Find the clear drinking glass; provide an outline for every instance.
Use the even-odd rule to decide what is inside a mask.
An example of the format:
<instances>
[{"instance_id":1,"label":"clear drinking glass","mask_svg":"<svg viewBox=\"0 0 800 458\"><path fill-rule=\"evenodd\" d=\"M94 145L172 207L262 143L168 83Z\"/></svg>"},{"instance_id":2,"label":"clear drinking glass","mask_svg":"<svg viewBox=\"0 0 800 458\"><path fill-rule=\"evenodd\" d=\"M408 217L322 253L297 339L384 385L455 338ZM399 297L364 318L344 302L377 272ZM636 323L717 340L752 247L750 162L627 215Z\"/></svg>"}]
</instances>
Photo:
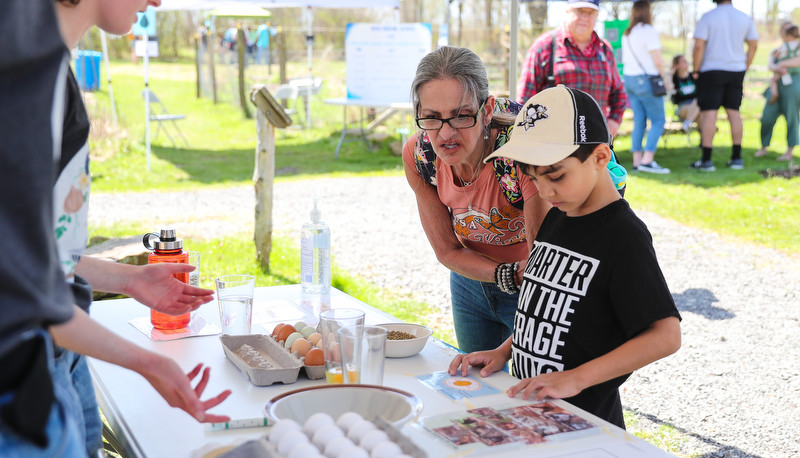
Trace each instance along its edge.
<instances>
[{"instance_id":1,"label":"clear drinking glass","mask_svg":"<svg viewBox=\"0 0 800 458\"><path fill-rule=\"evenodd\" d=\"M220 315L220 323L224 334L234 335L251 334L251 328L254 286L254 276L248 275L226 275L215 278Z\"/></svg>"}]
</instances>

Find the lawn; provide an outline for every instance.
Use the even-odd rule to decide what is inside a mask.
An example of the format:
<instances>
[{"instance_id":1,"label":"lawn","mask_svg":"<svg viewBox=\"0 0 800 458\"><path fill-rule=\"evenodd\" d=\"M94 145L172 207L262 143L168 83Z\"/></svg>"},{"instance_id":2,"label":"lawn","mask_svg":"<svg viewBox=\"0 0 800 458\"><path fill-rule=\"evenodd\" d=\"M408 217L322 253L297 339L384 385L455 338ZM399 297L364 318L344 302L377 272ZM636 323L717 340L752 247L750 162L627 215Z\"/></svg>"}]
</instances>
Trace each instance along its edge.
<instances>
[{"instance_id":1,"label":"lawn","mask_svg":"<svg viewBox=\"0 0 800 458\"><path fill-rule=\"evenodd\" d=\"M163 134L153 142L150 173L147 169L143 142L142 67L125 62L114 62L111 68L122 133L110 131L108 96L106 87L88 97L96 123L92 151L93 188L95 192L192 189L250 183L252 175L256 135L253 120L244 118L231 90L220 90L220 102L216 104L205 98L196 99L191 65L178 63L153 63L150 68L150 86L172 112L188 114L180 126L191 144L174 149ZM693 132L689 143L684 134L671 134L662 139L657 157L660 164L673 169L670 175L631 174L626 197L634 208L645 209L687 224L794 253L800 253L800 181L762 177L761 170L787 168L786 164L774 159L786 149L784 120L776 126L771 153L766 158L754 158L752 153L760 147L759 118L764 99L758 94L767 77L762 71L749 74L742 111L745 125L743 148L745 171L727 170L724 165L730 153L730 133L724 114L720 113L714 158L719 169L713 173L701 173L688 169L688 164L699 157L699 133ZM370 153L361 142L348 142L343 145L339 160L333 160L333 151L340 135L342 108L323 104L322 99L344 95L344 68L342 63L319 62L317 66L319 74L326 75L322 90L312 101L313 128L277 134L276 159L277 180L302 179L322 175L402 174L401 159L391 154L388 143L400 141L395 129L412 126L408 118L395 116L384 129L389 138L377 143ZM623 164L630 164L630 137L617 138L615 148ZM303 66L290 66L290 74L302 74ZM348 116L353 120L358 112L352 111ZM222 80L221 87L230 86Z\"/></svg>"}]
</instances>

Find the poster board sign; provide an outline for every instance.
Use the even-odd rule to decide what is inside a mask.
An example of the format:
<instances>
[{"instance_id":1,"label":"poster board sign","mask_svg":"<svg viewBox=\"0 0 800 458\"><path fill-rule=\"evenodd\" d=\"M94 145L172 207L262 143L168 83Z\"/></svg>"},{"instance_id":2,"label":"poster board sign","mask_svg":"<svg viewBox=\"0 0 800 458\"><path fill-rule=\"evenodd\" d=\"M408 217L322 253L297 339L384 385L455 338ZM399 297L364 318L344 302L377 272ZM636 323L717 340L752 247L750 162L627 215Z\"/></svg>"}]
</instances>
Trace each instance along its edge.
<instances>
[{"instance_id":1,"label":"poster board sign","mask_svg":"<svg viewBox=\"0 0 800 458\"><path fill-rule=\"evenodd\" d=\"M410 98L410 89L418 64L422 57L431 51L432 39L431 25L426 23L377 24L367 23L351 23L347 25L345 38L347 98L375 102L375 106L388 106L394 103L408 102Z\"/></svg>"}]
</instances>

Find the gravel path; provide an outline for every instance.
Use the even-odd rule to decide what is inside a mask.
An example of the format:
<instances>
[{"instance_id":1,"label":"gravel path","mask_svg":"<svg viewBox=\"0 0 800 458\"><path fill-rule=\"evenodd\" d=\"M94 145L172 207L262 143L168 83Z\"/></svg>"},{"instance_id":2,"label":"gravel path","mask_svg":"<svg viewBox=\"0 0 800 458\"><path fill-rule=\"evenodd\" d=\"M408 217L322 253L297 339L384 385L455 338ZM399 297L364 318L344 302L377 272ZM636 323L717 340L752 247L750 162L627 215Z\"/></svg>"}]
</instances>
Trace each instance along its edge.
<instances>
[{"instance_id":1,"label":"gravel path","mask_svg":"<svg viewBox=\"0 0 800 458\"><path fill-rule=\"evenodd\" d=\"M655 431L664 424L680 432L680 454L690 456L729 457L800 457L800 258L692 228L644 211L636 211L652 232L661 265L682 315L683 346L677 354L637 371L622 388L623 405L638 416L638 428ZM323 219L331 227L333 257L338 266L375 284L425 302L440 310L442 323L449 322L448 271L437 262L421 228L413 195L403 177L376 177L284 182L275 185L274 231L298 239L300 226L307 220L312 195L326 196L320 203ZM183 236L210 237L240 233L247 238L252 235L254 198L251 187L190 192L92 195L90 224L145 220L155 230L167 224L175 226Z\"/></svg>"}]
</instances>

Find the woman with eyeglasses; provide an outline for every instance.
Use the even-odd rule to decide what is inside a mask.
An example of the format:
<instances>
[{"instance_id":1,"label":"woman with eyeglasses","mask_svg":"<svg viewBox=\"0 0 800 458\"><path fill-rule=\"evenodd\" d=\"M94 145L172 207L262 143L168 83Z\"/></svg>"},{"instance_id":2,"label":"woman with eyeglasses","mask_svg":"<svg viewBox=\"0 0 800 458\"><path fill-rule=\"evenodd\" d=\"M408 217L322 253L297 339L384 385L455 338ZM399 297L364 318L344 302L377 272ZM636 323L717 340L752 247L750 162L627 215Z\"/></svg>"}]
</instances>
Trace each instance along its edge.
<instances>
[{"instance_id":1,"label":"woman with eyeglasses","mask_svg":"<svg viewBox=\"0 0 800 458\"><path fill-rule=\"evenodd\" d=\"M496 159L485 164L483 159L506 142L521 104L489 95L487 73L481 59L469 49L444 46L426 55L419 63L411 90L418 131L407 140L402 151L406 177L416 196L421 222L438 260L451 271L450 280L453 319L459 348L466 353L495 348L511 335L523 271L538 228L550 205L537 197L537 188L509 159Z\"/></svg>"}]
</instances>

